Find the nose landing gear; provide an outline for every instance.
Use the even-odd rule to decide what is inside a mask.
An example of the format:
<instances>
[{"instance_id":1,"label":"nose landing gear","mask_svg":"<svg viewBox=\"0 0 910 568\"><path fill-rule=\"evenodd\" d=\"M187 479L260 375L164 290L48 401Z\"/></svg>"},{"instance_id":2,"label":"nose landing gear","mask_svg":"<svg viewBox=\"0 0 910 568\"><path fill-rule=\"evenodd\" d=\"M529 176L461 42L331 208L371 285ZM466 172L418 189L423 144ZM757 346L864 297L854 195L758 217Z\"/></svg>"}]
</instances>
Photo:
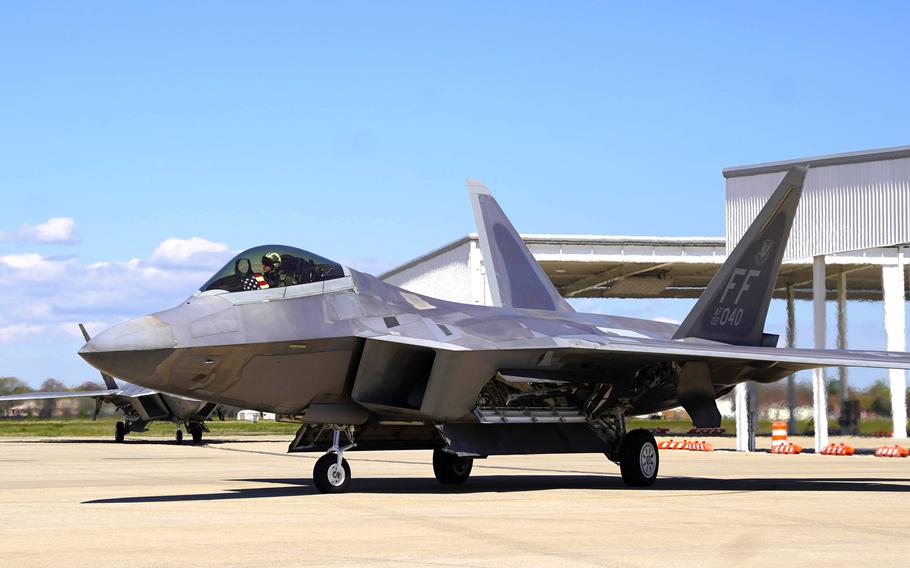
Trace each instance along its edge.
<instances>
[{"instance_id":1,"label":"nose landing gear","mask_svg":"<svg viewBox=\"0 0 910 568\"><path fill-rule=\"evenodd\" d=\"M339 493L346 490L351 478L350 466L343 456L344 452L354 447L353 427L333 425L329 427L332 431L333 442L327 453L318 459L314 466L313 473L313 480L316 487L321 493ZM340 438L343 431L346 435L349 443L343 447L340 446Z\"/></svg>"}]
</instances>

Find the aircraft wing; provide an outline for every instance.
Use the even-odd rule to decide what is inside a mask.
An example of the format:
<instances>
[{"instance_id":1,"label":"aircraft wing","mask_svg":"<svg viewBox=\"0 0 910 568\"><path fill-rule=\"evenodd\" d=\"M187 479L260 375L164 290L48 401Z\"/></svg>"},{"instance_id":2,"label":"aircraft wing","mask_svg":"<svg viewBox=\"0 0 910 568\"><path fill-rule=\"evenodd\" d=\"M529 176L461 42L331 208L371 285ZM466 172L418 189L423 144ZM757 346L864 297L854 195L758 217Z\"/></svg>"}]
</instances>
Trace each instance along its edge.
<instances>
[{"instance_id":1,"label":"aircraft wing","mask_svg":"<svg viewBox=\"0 0 910 568\"><path fill-rule=\"evenodd\" d=\"M121 395L121 389L106 389L108 390L84 391L43 392L33 392L9 395L0 396L0 402L5 401L36 400L49 399L96 397L107 397Z\"/></svg>"},{"instance_id":2,"label":"aircraft wing","mask_svg":"<svg viewBox=\"0 0 910 568\"><path fill-rule=\"evenodd\" d=\"M548 351L578 359L589 359L590 364L617 362L639 366L654 362L675 361L738 362L760 369L780 367L793 371L825 367L865 367L910 370L910 353L881 351L815 349L739 346L699 340L667 340L618 338L595 335L583 335L536 337L527 340L511 339L500 342L485 340L472 346L398 336L363 335L373 340L433 348L438 351L473 352L494 352L539 351L543 356Z\"/></svg>"},{"instance_id":3,"label":"aircraft wing","mask_svg":"<svg viewBox=\"0 0 910 568\"><path fill-rule=\"evenodd\" d=\"M746 363L754 362L756 368L767 368L778 364L792 370L799 370L834 366L910 369L910 354L900 352L845 350L828 350L743 346L703 342L643 340L628 340L592 341L574 338L553 338L557 348L565 348L580 355L587 353L598 359L614 357L646 363L652 361L703 361L722 360Z\"/></svg>"}]
</instances>

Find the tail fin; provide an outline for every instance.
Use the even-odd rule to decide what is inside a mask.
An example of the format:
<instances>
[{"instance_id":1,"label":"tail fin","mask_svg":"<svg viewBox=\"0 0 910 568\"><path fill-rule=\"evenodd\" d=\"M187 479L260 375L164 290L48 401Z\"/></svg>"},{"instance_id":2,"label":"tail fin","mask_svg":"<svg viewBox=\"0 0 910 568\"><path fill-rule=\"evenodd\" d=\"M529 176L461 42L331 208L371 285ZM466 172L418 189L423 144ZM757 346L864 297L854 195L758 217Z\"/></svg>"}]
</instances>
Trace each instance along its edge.
<instances>
[{"instance_id":1,"label":"tail fin","mask_svg":"<svg viewBox=\"0 0 910 568\"><path fill-rule=\"evenodd\" d=\"M118 389L119 387L113 377L101 371L101 375L106 387L109 389ZM82 323L79 323L78 326L87 344L91 340L90 336L85 327ZM99 409L100 408L96 407L95 416L97 415Z\"/></svg>"},{"instance_id":2,"label":"tail fin","mask_svg":"<svg viewBox=\"0 0 910 568\"><path fill-rule=\"evenodd\" d=\"M481 182L469 179L467 183L486 269L486 274L490 287L494 305L521 308L574 312L572 308L560 295L488 190Z\"/></svg>"},{"instance_id":3,"label":"tail fin","mask_svg":"<svg viewBox=\"0 0 910 568\"><path fill-rule=\"evenodd\" d=\"M808 168L793 165L706 289L675 334L674 339L695 337L739 345L764 345L775 336L765 336L763 330L770 302L801 194Z\"/></svg>"}]
</instances>

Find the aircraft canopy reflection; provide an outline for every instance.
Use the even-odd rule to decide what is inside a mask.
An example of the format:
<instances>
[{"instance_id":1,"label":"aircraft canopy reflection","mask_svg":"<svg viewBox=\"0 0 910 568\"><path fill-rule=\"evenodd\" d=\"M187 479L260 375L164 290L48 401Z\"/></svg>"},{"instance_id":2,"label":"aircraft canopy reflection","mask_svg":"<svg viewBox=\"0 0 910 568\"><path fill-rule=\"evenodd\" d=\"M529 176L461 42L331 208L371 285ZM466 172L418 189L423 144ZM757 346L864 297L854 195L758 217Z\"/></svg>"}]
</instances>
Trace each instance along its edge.
<instances>
[{"instance_id":1,"label":"aircraft canopy reflection","mask_svg":"<svg viewBox=\"0 0 910 568\"><path fill-rule=\"evenodd\" d=\"M344 277L344 270L340 264L305 250L285 245L261 245L246 250L238 254L232 259L200 288L201 292L216 290L223 290L227 292L237 292L264 289L278 286L297 285L335 279ZM275 275L279 273L286 275L283 283L277 283ZM269 259L281 259L275 261Z\"/></svg>"}]
</instances>

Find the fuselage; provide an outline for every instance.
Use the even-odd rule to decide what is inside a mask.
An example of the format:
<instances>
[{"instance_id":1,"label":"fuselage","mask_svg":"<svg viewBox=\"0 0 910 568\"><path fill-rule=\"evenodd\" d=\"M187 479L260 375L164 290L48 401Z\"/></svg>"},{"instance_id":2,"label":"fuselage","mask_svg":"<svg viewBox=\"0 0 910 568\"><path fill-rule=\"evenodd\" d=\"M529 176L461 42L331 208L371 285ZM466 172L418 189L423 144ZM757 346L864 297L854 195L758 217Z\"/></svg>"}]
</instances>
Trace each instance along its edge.
<instances>
[{"instance_id":1,"label":"fuselage","mask_svg":"<svg viewBox=\"0 0 910 568\"><path fill-rule=\"evenodd\" d=\"M288 287L230 293L215 291L198 293L174 308L125 322L103 332L83 347L80 354L95 367L143 386L193 398L283 414L299 414L313 403L351 403L351 386L356 376L364 342L371 337L401 338L456 350L509 351L510 341L520 341L524 349L539 336L541 347L550 346L549 337L557 335L568 340L594 335L625 340L648 339L669 341L676 328L674 324L598 314L516 309L454 303L409 292L362 273L347 269L343 278ZM489 375L474 378L479 384L490 379ZM666 404L676 404L670 396Z\"/></svg>"}]
</instances>

